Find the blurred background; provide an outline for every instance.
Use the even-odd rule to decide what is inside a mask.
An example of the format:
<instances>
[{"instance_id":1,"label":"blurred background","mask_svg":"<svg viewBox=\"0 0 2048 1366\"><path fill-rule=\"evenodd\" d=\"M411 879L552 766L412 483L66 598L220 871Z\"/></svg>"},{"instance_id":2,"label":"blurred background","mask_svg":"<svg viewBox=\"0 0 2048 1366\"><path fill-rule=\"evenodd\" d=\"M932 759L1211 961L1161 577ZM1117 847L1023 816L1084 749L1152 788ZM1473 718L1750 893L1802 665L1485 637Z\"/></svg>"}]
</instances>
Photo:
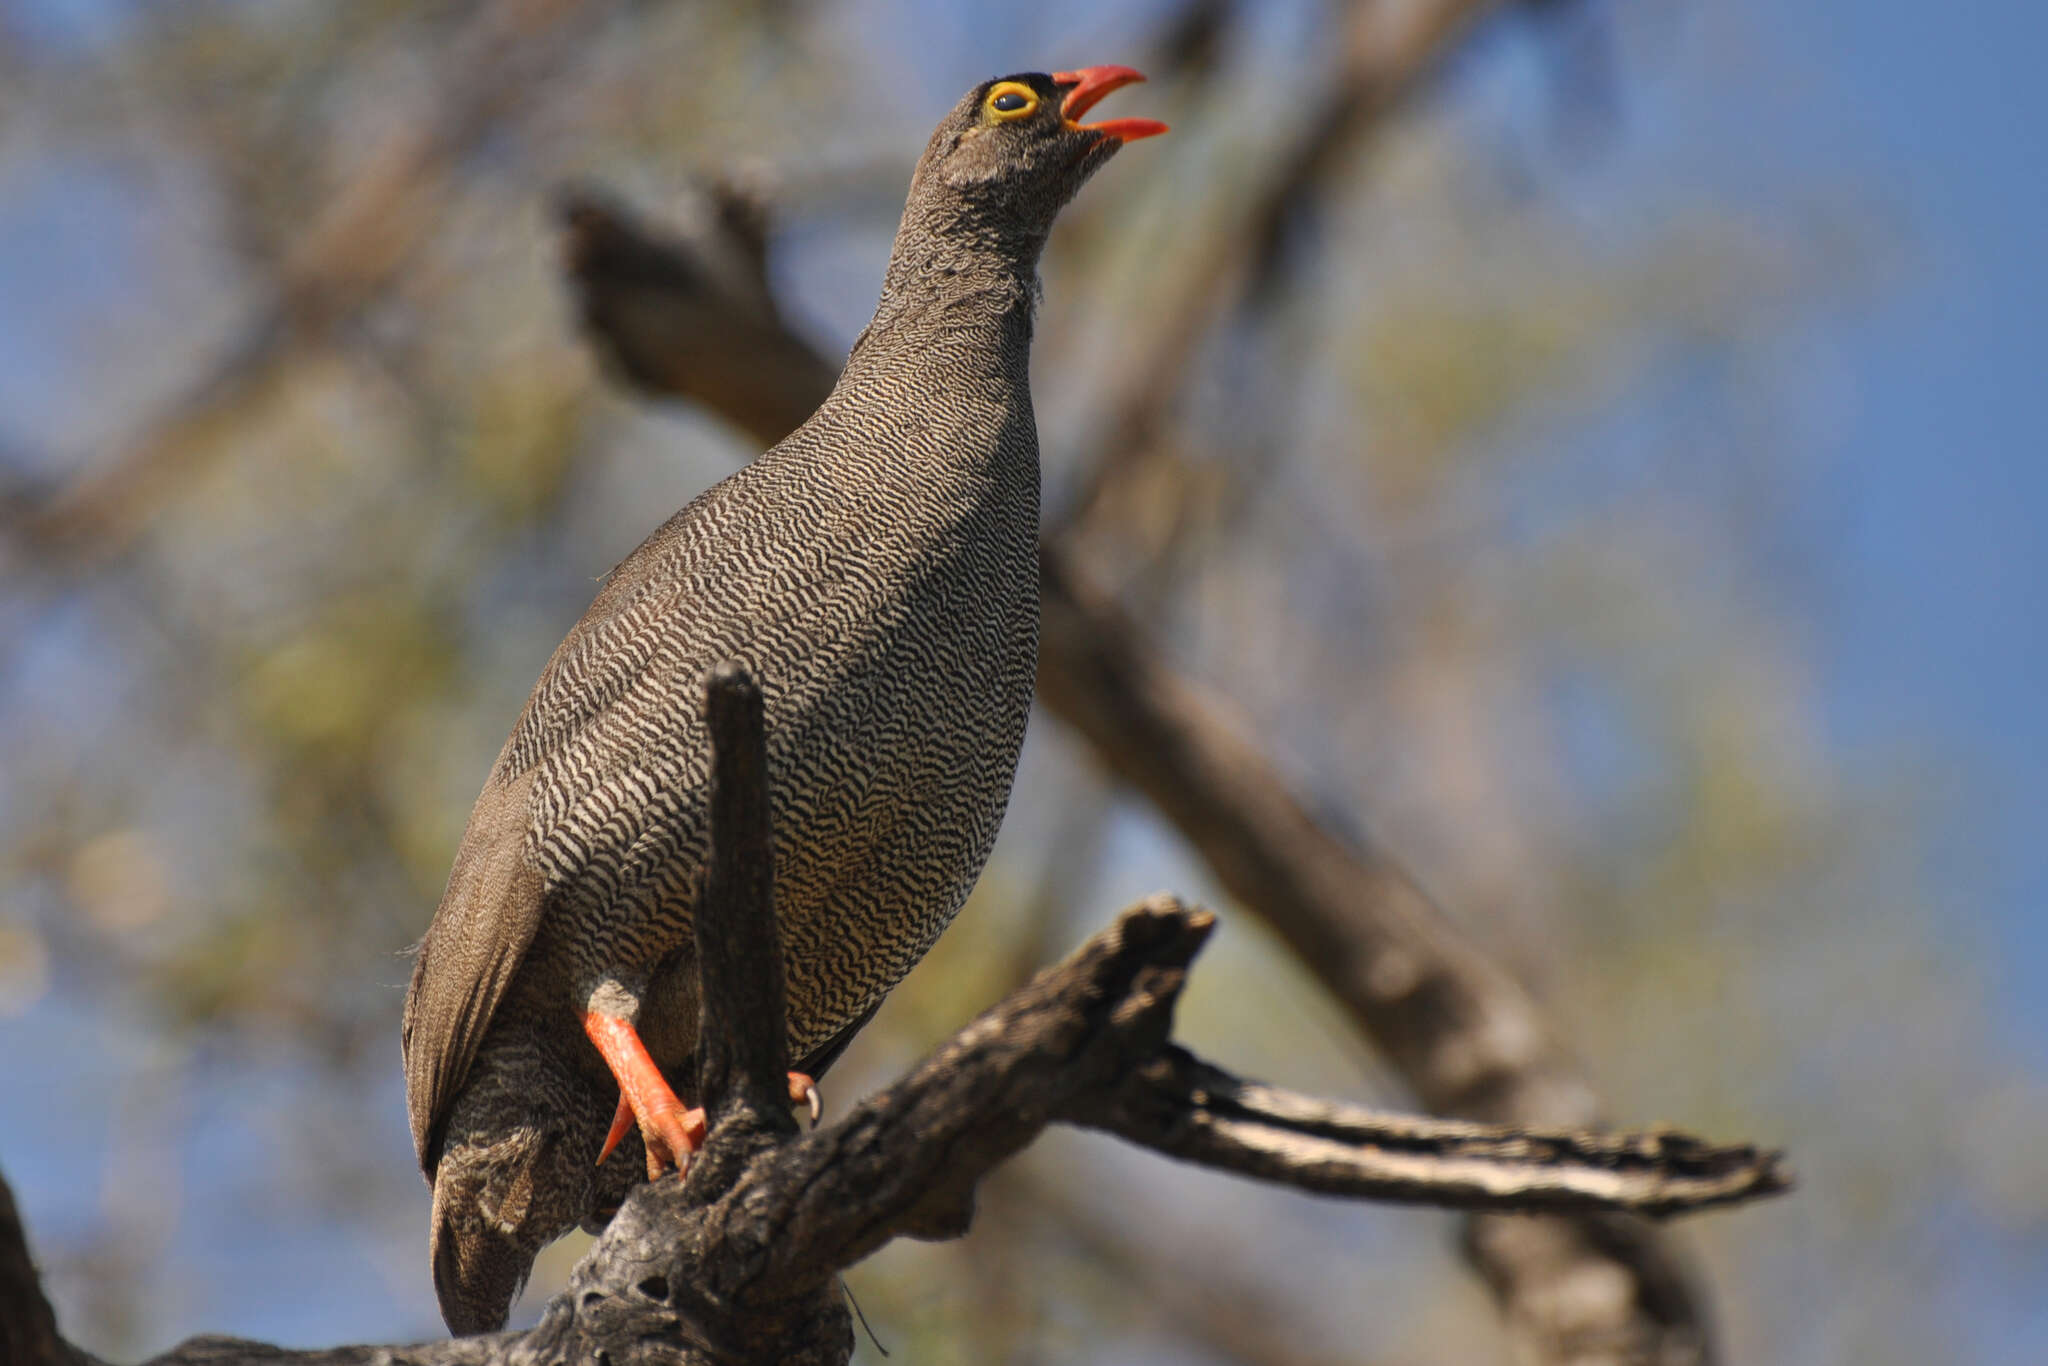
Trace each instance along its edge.
<instances>
[{"instance_id":1,"label":"blurred background","mask_svg":"<svg viewBox=\"0 0 2048 1366\"><path fill-rule=\"evenodd\" d=\"M606 377L579 336L552 204L564 183L601 186L658 223L719 176L768 206L771 279L796 327L839 356L870 311L910 168L933 123L967 87L999 72L1124 61L1154 74L1113 110L1175 124L1101 173L1055 235L1035 363L1048 503L1181 669L1222 695L1333 829L1371 829L1541 1001L1615 1119L1786 1145L1803 1182L1793 1197L1683 1224L1730 1362L2039 1362L2048 1348L2048 838L2048 422L2043 418L2048 10L2025 4L1359 0L990 6L533 0L5 0L0 26L0 1152L70 1336L127 1360L204 1329L309 1346L438 1336L396 1046L402 988L472 798L544 659L609 568L667 513L758 449L713 414L636 397ZM1442 1214L1323 1202L1179 1168L1096 1137L1057 1133L1003 1173L963 1243L893 1246L848 1276L880 1342L904 1362L1506 1362L1511 1345ZM1072 734L1038 716L998 853L966 913L829 1079L836 1107L880 1084L1139 893L1167 886L1218 905L1224 928L1194 974L1181 1034L1215 1061L1307 1092L1408 1104L1351 1022L1145 803L1115 788ZM1365 90L1334 139L1310 126L1352 53L1417 36L1398 83ZM1143 459L1101 477L1143 361L1179 339ZM1245 198L1307 144L1319 149L1263 234L1231 226ZM582 1241L545 1255L520 1320L561 1282Z\"/></svg>"}]
</instances>

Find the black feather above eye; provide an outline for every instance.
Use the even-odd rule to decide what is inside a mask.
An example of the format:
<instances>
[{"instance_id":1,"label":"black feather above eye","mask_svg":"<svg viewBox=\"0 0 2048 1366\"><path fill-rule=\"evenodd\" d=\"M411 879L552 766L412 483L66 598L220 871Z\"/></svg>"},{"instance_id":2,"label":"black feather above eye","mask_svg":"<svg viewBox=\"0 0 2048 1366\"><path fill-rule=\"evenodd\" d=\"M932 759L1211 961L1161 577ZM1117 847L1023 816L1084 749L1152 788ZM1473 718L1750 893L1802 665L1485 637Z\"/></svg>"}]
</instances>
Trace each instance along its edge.
<instances>
[{"instance_id":1,"label":"black feather above eye","mask_svg":"<svg viewBox=\"0 0 2048 1366\"><path fill-rule=\"evenodd\" d=\"M1014 112L1023 108L1027 102L1023 95L1015 91L1006 91L997 95L991 102L991 108L1003 112Z\"/></svg>"}]
</instances>

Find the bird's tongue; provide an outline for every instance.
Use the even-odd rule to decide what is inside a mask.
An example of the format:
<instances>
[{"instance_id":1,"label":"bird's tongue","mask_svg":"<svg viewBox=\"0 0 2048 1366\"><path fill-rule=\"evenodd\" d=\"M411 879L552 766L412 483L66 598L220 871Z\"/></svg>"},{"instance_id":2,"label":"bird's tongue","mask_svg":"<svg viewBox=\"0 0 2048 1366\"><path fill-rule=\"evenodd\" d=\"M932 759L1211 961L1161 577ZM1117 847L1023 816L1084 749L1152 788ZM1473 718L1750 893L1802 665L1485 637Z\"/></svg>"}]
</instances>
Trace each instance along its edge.
<instances>
[{"instance_id":1,"label":"bird's tongue","mask_svg":"<svg viewBox=\"0 0 2048 1366\"><path fill-rule=\"evenodd\" d=\"M1146 79L1142 74L1126 66L1104 65L1053 74L1054 83L1067 91L1062 107L1062 115L1070 126L1097 133L1126 142L1167 132L1168 126L1155 120L1132 118L1115 119L1086 124L1079 123L1082 116L1105 96L1116 89Z\"/></svg>"}]
</instances>

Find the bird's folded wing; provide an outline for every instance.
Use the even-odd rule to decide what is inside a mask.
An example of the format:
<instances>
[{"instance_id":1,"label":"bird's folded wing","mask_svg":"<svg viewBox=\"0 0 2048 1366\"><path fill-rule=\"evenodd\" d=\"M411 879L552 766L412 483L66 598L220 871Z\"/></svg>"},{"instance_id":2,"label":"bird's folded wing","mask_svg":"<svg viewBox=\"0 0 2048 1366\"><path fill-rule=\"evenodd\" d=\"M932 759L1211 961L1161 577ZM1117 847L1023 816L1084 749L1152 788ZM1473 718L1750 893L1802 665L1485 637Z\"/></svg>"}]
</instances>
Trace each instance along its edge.
<instances>
[{"instance_id":1,"label":"bird's folded wing","mask_svg":"<svg viewBox=\"0 0 2048 1366\"><path fill-rule=\"evenodd\" d=\"M701 729L696 680L717 655L714 643L751 600L741 585L747 562L719 557L745 539L729 503L755 475L750 465L693 500L613 571L591 607L550 658L472 813L442 900L420 946L408 994L402 1031L411 1130L423 1171L432 1177L448 1112L533 940L548 904L547 877L534 860L534 838L557 825L605 829L619 856L652 812L622 824L605 820L606 779L636 766L668 769L685 762L689 733ZM739 511L767 515L777 507L772 498L741 505ZM535 784L556 798L555 809L536 811ZM697 524L705 520L729 534L723 541ZM678 646L699 638L708 643L698 651Z\"/></svg>"},{"instance_id":2,"label":"bird's folded wing","mask_svg":"<svg viewBox=\"0 0 2048 1366\"><path fill-rule=\"evenodd\" d=\"M581 770L565 789L586 790L602 779L604 765L625 762L635 748L659 744L661 733L637 734L633 719L655 713L644 696L670 686L671 664L650 648L599 650L624 613L673 614L682 585L659 554L689 514L688 508L618 566L593 604L551 657L472 811L446 889L417 954L405 1007L402 1036L410 1127L422 1169L432 1179L448 1111L538 931L547 903L547 878L533 857L535 783L566 785L558 769L567 756L581 761ZM614 752L597 759L582 753L584 735L594 726L604 730Z\"/></svg>"},{"instance_id":3,"label":"bird's folded wing","mask_svg":"<svg viewBox=\"0 0 2048 1366\"><path fill-rule=\"evenodd\" d=\"M411 1131L423 1172L432 1180L448 1109L538 929L544 905L545 881L527 853L528 802L534 774L530 770L510 777L496 770L474 809L440 905L418 950L405 1006L402 1039Z\"/></svg>"}]
</instances>

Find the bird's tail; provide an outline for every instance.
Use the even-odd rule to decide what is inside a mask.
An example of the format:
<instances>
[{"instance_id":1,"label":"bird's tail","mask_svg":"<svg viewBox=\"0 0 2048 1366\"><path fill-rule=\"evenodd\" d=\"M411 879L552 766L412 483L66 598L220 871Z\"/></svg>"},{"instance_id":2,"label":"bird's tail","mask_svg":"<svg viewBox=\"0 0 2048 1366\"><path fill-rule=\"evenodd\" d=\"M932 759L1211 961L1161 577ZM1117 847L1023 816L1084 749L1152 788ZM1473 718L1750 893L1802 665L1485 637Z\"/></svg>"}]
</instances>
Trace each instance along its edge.
<instances>
[{"instance_id":1,"label":"bird's tail","mask_svg":"<svg viewBox=\"0 0 2048 1366\"><path fill-rule=\"evenodd\" d=\"M433 1280L442 1315L452 1333L459 1336L500 1330L525 1284L539 1249L562 1229L546 1227L533 1208L537 1160L520 1161L500 1149L484 1153L453 1147L443 1154L434 1182L430 1255ZM529 1159L542 1156L534 1144Z\"/></svg>"}]
</instances>

